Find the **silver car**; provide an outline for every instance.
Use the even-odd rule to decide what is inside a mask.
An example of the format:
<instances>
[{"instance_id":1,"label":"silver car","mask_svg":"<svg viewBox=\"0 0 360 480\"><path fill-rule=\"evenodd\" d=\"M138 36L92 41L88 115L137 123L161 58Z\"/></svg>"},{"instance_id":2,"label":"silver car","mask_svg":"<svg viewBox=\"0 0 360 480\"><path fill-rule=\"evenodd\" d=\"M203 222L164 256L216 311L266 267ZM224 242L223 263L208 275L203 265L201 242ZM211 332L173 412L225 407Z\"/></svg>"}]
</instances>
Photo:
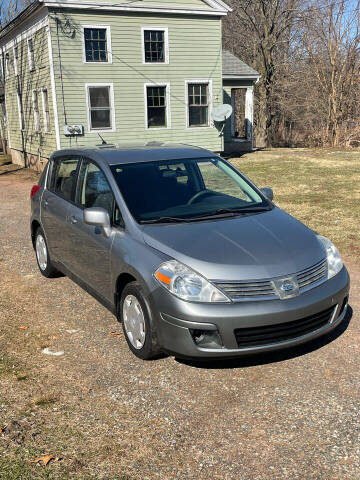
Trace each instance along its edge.
<instances>
[{"instance_id":1,"label":"silver car","mask_svg":"<svg viewBox=\"0 0 360 480\"><path fill-rule=\"evenodd\" d=\"M338 251L330 240L314 232L273 204L271 189L259 189L245 176L222 158L207 150L183 145L151 145L120 147L107 145L89 149L73 149L58 151L53 154L39 182L31 190L31 235L40 271L46 278L66 274L114 313L122 324L127 342L132 352L141 359L151 359L165 353L187 358L225 358L289 347L308 341L329 332L342 322L348 309L349 277Z\"/></svg>"}]
</instances>

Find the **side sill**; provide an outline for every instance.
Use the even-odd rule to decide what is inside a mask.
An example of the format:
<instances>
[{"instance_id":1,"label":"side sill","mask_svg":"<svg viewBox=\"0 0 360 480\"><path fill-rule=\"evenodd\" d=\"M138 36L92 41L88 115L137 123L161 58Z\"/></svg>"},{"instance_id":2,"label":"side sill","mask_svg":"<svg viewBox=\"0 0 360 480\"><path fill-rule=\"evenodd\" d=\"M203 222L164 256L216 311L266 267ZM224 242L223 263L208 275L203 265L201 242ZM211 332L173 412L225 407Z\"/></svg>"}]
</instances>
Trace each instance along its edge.
<instances>
[{"instance_id":1,"label":"side sill","mask_svg":"<svg viewBox=\"0 0 360 480\"><path fill-rule=\"evenodd\" d=\"M116 315L116 309L114 305L109 301L100 295L91 287L85 282L78 277L70 271L61 263L53 261L55 268L64 274L85 291L94 298L113 314Z\"/></svg>"}]
</instances>

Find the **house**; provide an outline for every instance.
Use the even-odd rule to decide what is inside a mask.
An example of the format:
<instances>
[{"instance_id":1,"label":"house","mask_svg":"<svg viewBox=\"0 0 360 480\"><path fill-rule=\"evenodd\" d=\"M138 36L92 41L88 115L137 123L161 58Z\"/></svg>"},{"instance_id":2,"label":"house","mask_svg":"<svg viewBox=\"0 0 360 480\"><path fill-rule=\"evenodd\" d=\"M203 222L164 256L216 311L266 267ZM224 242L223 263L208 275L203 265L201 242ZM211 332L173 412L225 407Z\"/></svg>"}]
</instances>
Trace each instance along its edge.
<instances>
[{"instance_id":1,"label":"house","mask_svg":"<svg viewBox=\"0 0 360 480\"><path fill-rule=\"evenodd\" d=\"M248 150L252 148L253 88L260 75L228 52L222 52L222 18L232 10L221 0L99 0L36 0L0 31L1 79L5 93L2 108L3 135L14 162L41 169L53 150L76 145L93 146L102 142L102 138L108 143L130 143L155 141L193 144L217 151ZM212 110L223 103L231 103L236 112L226 126L212 123Z\"/></svg>"},{"instance_id":2,"label":"house","mask_svg":"<svg viewBox=\"0 0 360 480\"><path fill-rule=\"evenodd\" d=\"M5 98L3 85L0 82L0 152L6 152L7 148L6 141L7 143L6 115L5 104Z\"/></svg>"}]
</instances>

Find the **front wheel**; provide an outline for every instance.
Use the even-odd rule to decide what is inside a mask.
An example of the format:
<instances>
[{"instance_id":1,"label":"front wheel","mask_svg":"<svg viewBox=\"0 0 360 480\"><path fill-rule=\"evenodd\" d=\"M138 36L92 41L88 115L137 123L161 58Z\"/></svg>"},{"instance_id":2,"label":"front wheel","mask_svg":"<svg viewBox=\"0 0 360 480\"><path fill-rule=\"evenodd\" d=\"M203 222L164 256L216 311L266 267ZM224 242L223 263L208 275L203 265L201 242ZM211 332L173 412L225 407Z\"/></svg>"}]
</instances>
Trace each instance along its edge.
<instances>
[{"instance_id":1,"label":"front wheel","mask_svg":"<svg viewBox=\"0 0 360 480\"><path fill-rule=\"evenodd\" d=\"M41 273L44 277L51 278L61 276L61 273L53 266L50 258L48 249L45 237L43 230L39 227L36 232L35 237L35 249L38 266Z\"/></svg>"},{"instance_id":2,"label":"front wheel","mask_svg":"<svg viewBox=\"0 0 360 480\"><path fill-rule=\"evenodd\" d=\"M133 354L139 358L144 360L148 360L158 358L162 356L162 352L158 345L156 333L151 321L147 304L145 300L141 284L137 282L132 282L125 287L121 296L119 308L119 318L122 323L125 337L129 347Z\"/></svg>"}]
</instances>

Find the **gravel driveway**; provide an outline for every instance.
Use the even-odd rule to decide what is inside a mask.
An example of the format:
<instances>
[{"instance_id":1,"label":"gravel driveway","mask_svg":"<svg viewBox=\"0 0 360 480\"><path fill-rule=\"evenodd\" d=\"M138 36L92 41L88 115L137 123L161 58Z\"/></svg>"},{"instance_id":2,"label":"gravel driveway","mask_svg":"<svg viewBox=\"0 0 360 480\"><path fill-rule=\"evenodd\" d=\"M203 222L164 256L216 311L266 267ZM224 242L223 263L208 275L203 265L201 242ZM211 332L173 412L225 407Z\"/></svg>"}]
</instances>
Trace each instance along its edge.
<instances>
[{"instance_id":1,"label":"gravel driveway","mask_svg":"<svg viewBox=\"0 0 360 480\"><path fill-rule=\"evenodd\" d=\"M47 280L38 273L29 237L29 193L36 174L23 170L0 176L0 345L2 360L0 371L0 479L22 478L133 480L195 480L360 479L360 425L359 421L360 339L359 317L360 297L360 260L351 259L347 262L352 280L351 304L353 311L342 328L330 337L301 349L238 361L212 364L191 364L167 358L152 362L142 362L130 354L115 318L86 293L66 278ZM44 453L59 457L44 467L29 462ZM64 354L56 357L41 352L45 347Z\"/></svg>"}]
</instances>

